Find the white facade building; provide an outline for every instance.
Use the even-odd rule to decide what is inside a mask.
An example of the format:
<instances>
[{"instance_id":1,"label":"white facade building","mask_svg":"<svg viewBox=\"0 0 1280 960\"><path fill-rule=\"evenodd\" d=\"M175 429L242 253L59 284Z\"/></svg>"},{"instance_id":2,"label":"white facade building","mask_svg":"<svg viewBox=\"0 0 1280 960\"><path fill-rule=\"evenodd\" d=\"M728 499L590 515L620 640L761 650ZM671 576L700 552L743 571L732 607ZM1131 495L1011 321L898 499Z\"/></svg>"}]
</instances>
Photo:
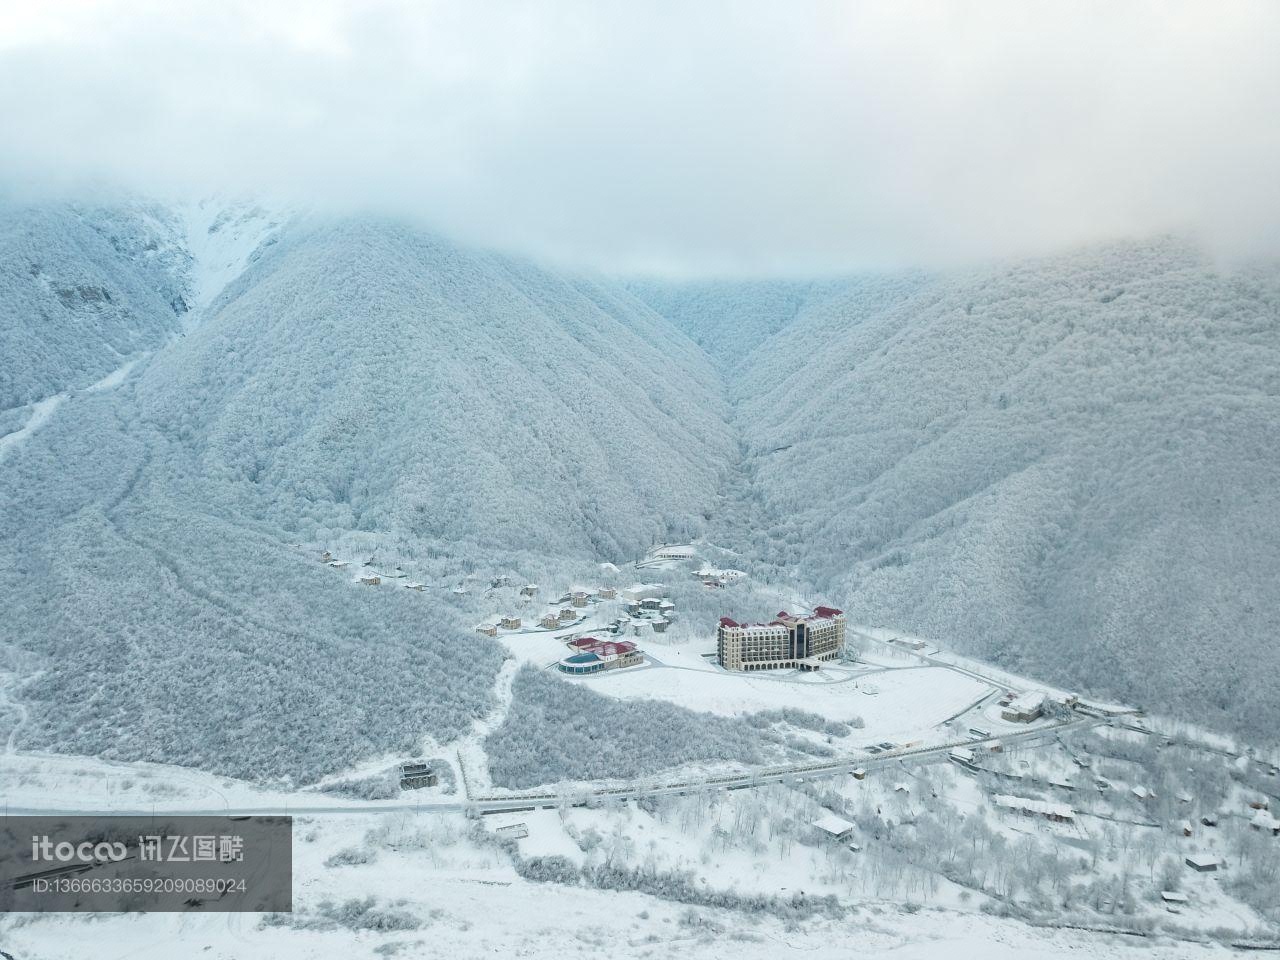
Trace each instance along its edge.
<instances>
[{"instance_id":1,"label":"white facade building","mask_svg":"<svg viewBox=\"0 0 1280 960\"><path fill-rule=\"evenodd\" d=\"M783 612L769 624L741 624L727 617L721 618L717 633L717 651L720 664L727 670L752 671L786 668L806 670L818 669L822 663L837 660L844 643L845 617L841 610L820 606L809 616L797 616Z\"/></svg>"}]
</instances>

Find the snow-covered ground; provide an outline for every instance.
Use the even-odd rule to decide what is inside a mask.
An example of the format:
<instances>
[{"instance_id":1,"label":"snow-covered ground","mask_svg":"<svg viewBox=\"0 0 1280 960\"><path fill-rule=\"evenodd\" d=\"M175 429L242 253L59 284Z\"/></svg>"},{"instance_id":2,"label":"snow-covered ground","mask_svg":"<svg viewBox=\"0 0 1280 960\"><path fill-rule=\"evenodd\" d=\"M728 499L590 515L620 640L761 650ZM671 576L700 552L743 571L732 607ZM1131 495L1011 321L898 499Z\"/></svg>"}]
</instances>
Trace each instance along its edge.
<instances>
[{"instance_id":1,"label":"snow-covered ground","mask_svg":"<svg viewBox=\"0 0 1280 960\"><path fill-rule=\"evenodd\" d=\"M1089 742L1100 752L1094 768L1163 741L1134 731L1104 728L1073 741L980 756L980 774L949 765L874 769L866 780L838 779L598 806L557 808L465 819L454 797L365 804L313 791L276 791L180 768L32 754L0 756L0 778L7 808L166 809L275 808L295 811L294 914L269 924L252 915L44 917L0 923L0 947L17 957L79 958L103 942L127 945L131 957L169 957L176 942L188 953L226 958L362 956L612 956L775 957L779 951L889 958L1211 957L1224 949L1186 940L1214 930L1219 938L1270 936L1268 923L1225 884L1246 867L1237 837L1252 837L1241 812L1256 795L1236 788L1223 804L1240 808L1218 832L1186 838L1128 790L1133 782L1155 783L1156 773L1128 760L1108 792L1091 789L1093 772L1074 764ZM665 696L724 714L793 705L837 719L851 703L868 722L849 742L938 736L941 723L999 688L943 666L915 666L888 649L889 668L840 665L818 674L747 678L724 674L688 643L660 651L669 665L621 671L591 681L594 688L612 696ZM733 898L835 897L844 916L809 914L786 920L775 911L696 905L646 894L523 879L508 853L483 838L500 826L520 823L529 834L515 843L521 859L555 858L575 869L641 870ZM982 913L1001 902L993 889L1050 881L1052 866L1031 882L1020 872L1036 860L1136 895L1133 907L1098 909L1099 894L1074 893L1063 922L1105 929L1136 922L1156 935L1139 937L1039 927ZM897 847L903 840L942 855L948 843L959 855L973 843L1001 843L986 856L981 889L944 878ZM482 737L505 716L515 657L497 679L495 707L455 749L470 771L483 768ZM991 802L996 792L1054 799L1075 809L1076 821L1064 824L998 811ZM853 820L858 854L815 837L809 824L826 810ZM1181 867L1182 856L1202 849L1221 854L1228 863L1227 874L1198 875ZM1173 915L1157 897L1169 857L1188 902ZM553 635L512 635L503 642L560 644ZM389 758L375 758L345 775L376 772ZM1210 751L1203 762L1226 768L1237 762ZM1065 793L1049 784L1074 777L1078 787ZM1180 753L1164 769L1189 769ZM1175 816L1193 817L1200 809L1188 803ZM944 831L923 842L921 830Z\"/></svg>"},{"instance_id":2,"label":"snow-covered ground","mask_svg":"<svg viewBox=\"0 0 1280 960\"><path fill-rule=\"evenodd\" d=\"M1223 955L1224 949L1185 938L1271 936L1269 924L1230 884L1247 869L1240 838L1263 843L1246 825L1254 793L1236 785L1221 800L1224 826L1185 837L1176 823L1202 813L1199 801L1175 801L1166 776L1191 768L1181 753L1157 767L1146 759L1164 737L1104 726L1031 747L1010 743L1005 754L978 752L978 772L939 759L933 766L884 764L860 780L848 776L790 781L748 789L577 805L591 784L560 785L558 808L465 818L465 796L429 790L375 802L315 790L274 790L181 768L40 754L0 755L0 790L8 810L289 810L295 814L294 914L268 923L253 915L173 915L34 918L0 923L0 948L16 957L79 958L116 943L131 957L169 959L177 942L188 955L219 957L453 956L773 958L783 953L927 960L1089 958L1197 958ZM962 738L977 724L1000 736L1029 727L1000 719L999 692L1048 687L929 646L919 654L887 643L893 631L871 631L856 663L840 662L813 673L733 674L715 665L711 638L643 637L646 665L568 680L620 699L658 698L725 717L788 708L866 724L845 737L789 731L829 743L840 757L886 740L901 746ZM565 637L602 632L618 605L606 602L584 608L584 621L550 632L526 627L497 637L512 655L495 680L493 709L457 742L423 741L420 754L452 764L471 795L490 791L483 739L508 716L512 678L523 663L546 668L565 655ZM664 895L525 879L518 864L539 858L589 872L609 865L627 876L667 877ZM1107 928L1134 924L1154 937L1047 928L989 914L1037 886L1051 893L1022 901L1037 923ZM992 801L998 793L1070 805L1074 821L1058 823L999 810ZM857 851L815 835L812 821L830 812L852 821ZM1203 849L1229 862L1223 874L1199 875L1182 868L1181 857ZM386 774L396 756L366 757L328 782ZM801 894L836 899L840 916L778 908ZM1158 897L1170 861L1188 901L1175 915ZM520 824L527 833L510 853L493 839L495 828ZM991 845L972 876L963 853L979 843ZM713 765L706 769L666 771L661 779L702 779ZM1129 788L1158 785L1159 800L1141 800ZM1210 751L1203 762L1225 768L1238 761ZM1100 766L1114 783L1104 791L1093 784ZM724 897L715 907L688 902L705 894ZM742 907L759 897L774 898L774 908Z\"/></svg>"},{"instance_id":3,"label":"snow-covered ground","mask_svg":"<svg viewBox=\"0 0 1280 960\"><path fill-rule=\"evenodd\" d=\"M1056 960L1068 956L1104 960L1193 960L1224 955L1221 949L1183 942L1135 940L1079 931L1037 928L963 908L902 906L871 897L837 918L817 915L790 921L765 913L687 905L644 894L531 882L521 878L503 852L474 838L472 824L460 817L402 815L295 821L294 913L273 924L251 914L50 915L0 919L0 947L14 957L54 960L128 956L132 960L171 960L178 955L224 960L330 960L335 957L519 957L541 960L571 956L728 958L772 960L782 955L920 960ZM563 821L552 812L532 821L530 840L520 841L523 852L582 856L579 840L589 831L612 831L616 825L588 810ZM806 872L806 857L819 855L810 847L793 864L768 879L783 895L821 891ZM631 838L639 847L651 841L671 847L675 825L652 824ZM726 880L754 858L746 855L717 864L710 876ZM343 912L330 906L372 896L372 913ZM363 850L369 863L341 863L343 851ZM631 810L630 819L642 822L644 815Z\"/></svg>"},{"instance_id":4,"label":"snow-covered ground","mask_svg":"<svg viewBox=\"0 0 1280 960\"><path fill-rule=\"evenodd\" d=\"M95 393L115 389L125 382L134 368L148 357L150 353L144 353L125 362L119 367L96 382L74 393L59 393L29 405L29 414L23 426L17 430L0 437L0 463L32 435L42 428L54 415L62 404L79 393Z\"/></svg>"},{"instance_id":5,"label":"snow-covered ground","mask_svg":"<svg viewBox=\"0 0 1280 960\"><path fill-rule=\"evenodd\" d=\"M621 698L661 698L689 708L730 716L789 707L815 712L835 721L861 717L867 725L861 734L872 741L887 738L916 739L993 691L993 687L960 673L937 667L917 667L868 673L832 666L816 672L780 671L775 675L741 674L724 671L693 649L686 647L650 651L663 665L651 668L612 671L583 681L600 693Z\"/></svg>"},{"instance_id":6,"label":"snow-covered ground","mask_svg":"<svg viewBox=\"0 0 1280 960\"><path fill-rule=\"evenodd\" d=\"M191 316L194 321L228 284L243 272L262 245L278 230L286 215L255 202L230 203L213 197L178 205L177 210L185 234L186 248L192 258L189 281L192 293Z\"/></svg>"}]
</instances>

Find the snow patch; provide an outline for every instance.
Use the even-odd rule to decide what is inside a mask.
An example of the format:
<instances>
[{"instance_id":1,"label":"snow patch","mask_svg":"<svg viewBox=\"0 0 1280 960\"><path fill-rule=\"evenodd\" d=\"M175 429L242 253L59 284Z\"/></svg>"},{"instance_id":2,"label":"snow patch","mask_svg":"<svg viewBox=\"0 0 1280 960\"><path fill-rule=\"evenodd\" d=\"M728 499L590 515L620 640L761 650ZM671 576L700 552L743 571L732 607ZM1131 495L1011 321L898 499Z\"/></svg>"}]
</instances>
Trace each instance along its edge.
<instances>
[{"instance_id":1,"label":"snow patch","mask_svg":"<svg viewBox=\"0 0 1280 960\"><path fill-rule=\"evenodd\" d=\"M277 232L285 216L256 203L231 203L215 198L206 198L176 206L175 210L185 231L186 248L191 257L189 279L192 298L190 315L195 319L234 280L250 265L255 254L271 236Z\"/></svg>"},{"instance_id":2,"label":"snow patch","mask_svg":"<svg viewBox=\"0 0 1280 960\"><path fill-rule=\"evenodd\" d=\"M30 405L32 413L22 428L0 438L0 462L4 461L13 451L47 422L58 408L67 398L68 394L60 393Z\"/></svg>"}]
</instances>

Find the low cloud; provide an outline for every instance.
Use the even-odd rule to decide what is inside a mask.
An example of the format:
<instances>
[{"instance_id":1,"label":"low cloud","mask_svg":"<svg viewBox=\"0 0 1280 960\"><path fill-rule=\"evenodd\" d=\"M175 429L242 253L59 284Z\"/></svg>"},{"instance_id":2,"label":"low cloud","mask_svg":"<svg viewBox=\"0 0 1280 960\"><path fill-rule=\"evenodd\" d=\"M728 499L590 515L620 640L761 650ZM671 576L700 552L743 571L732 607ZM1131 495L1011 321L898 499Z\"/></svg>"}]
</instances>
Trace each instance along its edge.
<instances>
[{"instance_id":1,"label":"low cloud","mask_svg":"<svg viewBox=\"0 0 1280 960\"><path fill-rule=\"evenodd\" d=\"M897 265L935 265L1042 252L1103 238L1173 231L1196 235L1230 254L1275 255L1280 249L1280 100L1280 5L1272 3L782 3L266 3L54 3L0 14L0 178L23 189L76 190L103 183L151 192L265 193L308 204L406 213L466 239L591 268L695 275L809 273Z\"/></svg>"}]
</instances>

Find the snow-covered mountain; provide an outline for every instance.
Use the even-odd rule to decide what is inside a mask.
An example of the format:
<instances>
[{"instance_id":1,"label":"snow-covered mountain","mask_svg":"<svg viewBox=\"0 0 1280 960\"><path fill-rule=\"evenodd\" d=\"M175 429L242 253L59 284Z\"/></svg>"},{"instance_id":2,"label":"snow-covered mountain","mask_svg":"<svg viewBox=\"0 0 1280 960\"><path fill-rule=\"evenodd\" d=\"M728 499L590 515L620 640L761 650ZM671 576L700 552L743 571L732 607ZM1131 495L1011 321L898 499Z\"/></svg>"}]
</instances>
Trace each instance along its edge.
<instances>
[{"instance_id":1,"label":"snow-covered mountain","mask_svg":"<svg viewBox=\"0 0 1280 960\"><path fill-rule=\"evenodd\" d=\"M0 413L90 385L124 365L156 349L185 328L197 323L207 307L270 243L288 216L253 203L229 202L215 198L171 204L134 196L101 203L11 203L0 207L0 357Z\"/></svg>"},{"instance_id":2,"label":"snow-covered mountain","mask_svg":"<svg viewBox=\"0 0 1280 960\"><path fill-rule=\"evenodd\" d=\"M172 215L180 232L180 241L189 259L186 275L189 308L197 315L209 307L217 296L249 266L275 239L281 228L295 215L286 209L276 209L255 201L230 201L217 197L206 197L201 199L184 201L172 205Z\"/></svg>"},{"instance_id":3,"label":"snow-covered mountain","mask_svg":"<svg viewBox=\"0 0 1280 960\"><path fill-rule=\"evenodd\" d=\"M196 331L154 361L138 385L139 410L162 431L182 437L185 448L230 504L267 511L281 526L313 539L353 529L386 532L417 543L449 543L460 555L499 551L631 558L669 530L697 532L724 479L732 443L716 376L698 348L633 298L598 284L569 280L516 261L475 253L401 225L379 222L301 224L232 284Z\"/></svg>"},{"instance_id":4,"label":"snow-covered mountain","mask_svg":"<svg viewBox=\"0 0 1280 960\"><path fill-rule=\"evenodd\" d=\"M1186 244L1133 244L963 274L860 277L810 283L644 285L574 277L460 246L398 221L275 215L253 204L12 209L3 216L3 276L15 293L7 312L0 544L0 596L15 637L7 653L31 708L24 743L90 753L178 760L251 776L314 777L429 734L447 742L487 712L501 651L470 633L476 611L448 589L472 569L545 570L631 560L660 537L707 535L798 588L813 584L857 619L931 634L1034 674L1256 733L1277 716L1279 491L1280 291L1275 270L1218 271ZM430 594L373 598L314 562L313 546L384 549L437 575ZM236 696L237 719L212 731L201 726Z\"/></svg>"},{"instance_id":5,"label":"snow-covered mountain","mask_svg":"<svg viewBox=\"0 0 1280 960\"><path fill-rule=\"evenodd\" d=\"M424 734L451 741L487 710L501 654L497 645L474 635L469 604L434 577L429 592L352 588L350 576L315 563L319 547L364 537L448 576L529 555L559 565L636 557L660 534L701 531L725 480L733 442L716 374L697 346L625 291L544 272L526 263L467 250L398 223L301 219L274 230L185 334L158 348L130 377L73 397L8 456L0 496L0 592L16 644L7 653L21 676L36 675L20 694L30 709L22 744L104 756L170 760L260 779L279 775L306 781L385 751L412 751ZM688 730L667 731L668 758Z\"/></svg>"},{"instance_id":6,"label":"snow-covered mountain","mask_svg":"<svg viewBox=\"0 0 1280 960\"><path fill-rule=\"evenodd\" d=\"M186 259L173 223L158 206L116 207L36 205L0 207L0 392L0 413L34 403L56 394L88 386L131 359L159 346L180 327L188 308L184 275Z\"/></svg>"},{"instance_id":7,"label":"snow-covered mountain","mask_svg":"<svg viewBox=\"0 0 1280 960\"><path fill-rule=\"evenodd\" d=\"M855 618L941 637L1030 672L1130 698L1145 705L1265 734L1280 714L1280 688L1271 679L1280 668L1280 595L1275 576L1280 553L1280 270L1220 270L1187 244L1168 241L1124 245L946 277L854 286L814 303L751 353L729 385L738 427L748 448L743 484L726 528L753 544L752 549L839 591Z\"/></svg>"}]
</instances>

